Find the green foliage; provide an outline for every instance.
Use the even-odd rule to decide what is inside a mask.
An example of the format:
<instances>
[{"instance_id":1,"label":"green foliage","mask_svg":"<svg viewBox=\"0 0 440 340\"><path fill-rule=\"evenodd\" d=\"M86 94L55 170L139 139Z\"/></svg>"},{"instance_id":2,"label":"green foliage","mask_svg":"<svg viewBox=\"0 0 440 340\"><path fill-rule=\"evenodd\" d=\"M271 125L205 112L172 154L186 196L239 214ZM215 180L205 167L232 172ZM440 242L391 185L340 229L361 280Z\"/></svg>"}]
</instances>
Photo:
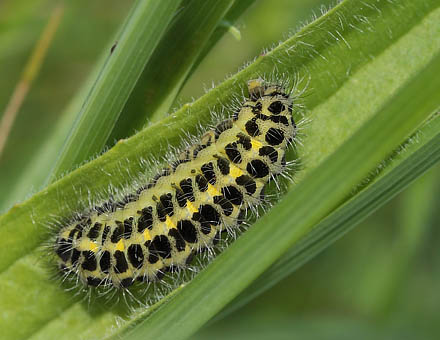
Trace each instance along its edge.
<instances>
[{"instance_id":1,"label":"green foliage","mask_svg":"<svg viewBox=\"0 0 440 340\"><path fill-rule=\"evenodd\" d=\"M141 73L166 30L175 12L179 7L180 1L170 0L165 0L160 2L150 1L138 1L134 6L120 32L116 36L115 43L100 70L95 82L86 97L79 113L64 144L51 175L53 179L71 170L76 165L88 158L101 151L107 140L109 135L118 119L120 113Z\"/></svg>"},{"instance_id":2,"label":"green foliage","mask_svg":"<svg viewBox=\"0 0 440 340\"><path fill-rule=\"evenodd\" d=\"M153 122L131 137L120 141L106 153L74 170L0 216L0 236L3 241L0 250L0 307L4 312L0 324L6 338L75 338L80 334L86 338L167 339L188 337L221 311L222 317L278 282L329 245L438 162L440 155L440 118L435 112L440 106L437 90L440 83L440 12L437 1L363 1L345 0L237 73L192 103L185 105L170 116L158 120L171 106L182 87L201 59L225 31L222 20L234 21L252 2L224 1L210 7L209 16L202 10L207 2L193 2L178 15L172 16L180 2L138 1L122 28L115 52L109 56L107 49L88 83L78 95L64 124L72 123L73 114L81 108L54 172L56 176L83 162L108 143L108 136L124 136L148 117L155 117ZM209 122L210 110L218 110L243 91L247 81L260 75L273 75L298 80L298 89L307 88L303 103L310 122L304 126L303 136L297 152L303 165L296 177L297 185L291 185L276 205L190 282L175 290L149 309L136 311L129 321L119 307L91 306L77 300L50 277L39 259L38 248L46 234L46 223L54 216L67 216L72 209L81 209L89 198L97 198L110 184L118 188L126 185L127 177L147 170L139 158L163 157L168 145L178 145L184 131L194 132L197 122ZM144 112L134 125L129 113L143 106L142 92L160 91L149 100ZM190 36L178 37L184 28L195 35L193 47L189 45ZM161 78L157 68L166 69L166 64L174 70ZM124 316L117 329L114 322L117 316ZM184 61L176 66L174 52ZM207 17L203 25L197 18ZM141 36L144 44L136 44ZM117 120L118 130L112 130Z\"/></svg>"}]
</instances>

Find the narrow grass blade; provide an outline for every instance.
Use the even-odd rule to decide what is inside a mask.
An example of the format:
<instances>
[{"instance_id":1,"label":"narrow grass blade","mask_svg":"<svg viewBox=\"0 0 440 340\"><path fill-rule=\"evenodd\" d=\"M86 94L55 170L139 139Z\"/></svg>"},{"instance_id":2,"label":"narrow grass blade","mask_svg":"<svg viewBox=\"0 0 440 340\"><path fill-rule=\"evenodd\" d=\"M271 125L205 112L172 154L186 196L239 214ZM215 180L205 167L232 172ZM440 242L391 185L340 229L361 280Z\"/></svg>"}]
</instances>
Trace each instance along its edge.
<instances>
[{"instance_id":1,"label":"narrow grass blade","mask_svg":"<svg viewBox=\"0 0 440 340\"><path fill-rule=\"evenodd\" d=\"M129 99L109 140L110 145L114 141L131 135L145 125L147 121L155 121L167 114L170 108L200 53L223 18L233 4L234 0L221 1L207 0L209 1L198 0L187 2L168 29L145 68Z\"/></svg>"},{"instance_id":2,"label":"narrow grass blade","mask_svg":"<svg viewBox=\"0 0 440 340\"><path fill-rule=\"evenodd\" d=\"M101 151L106 141L143 69L165 31L181 1L171 0L156 1L152 0L139 0L134 6L127 20L118 35L116 47L111 51L91 91L86 98L82 108L56 163L51 176L51 181L58 177L62 174L71 171L73 167Z\"/></svg>"},{"instance_id":3,"label":"narrow grass blade","mask_svg":"<svg viewBox=\"0 0 440 340\"><path fill-rule=\"evenodd\" d=\"M49 20L26 65L20 80L16 87L0 120L0 159L7 140L8 136L16 117L25 98L35 78L39 72L46 55L48 49L57 30L65 8L60 4L51 13Z\"/></svg>"},{"instance_id":4,"label":"narrow grass blade","mask_svg":"<svg viewBox=\"0 0 440 340\"><path fill-rule=\"evenodd\" d=\"M200 63L216 44L229 30L231 25L233 25L241 15L249 9L255 2L255 0L242 0L238 1L235 1L233 5L223 18L222 24L217 27L211 36L208 42L198 57L191 70L188 75L189 76L192 74Z\"/></svg>"}]
</instances>

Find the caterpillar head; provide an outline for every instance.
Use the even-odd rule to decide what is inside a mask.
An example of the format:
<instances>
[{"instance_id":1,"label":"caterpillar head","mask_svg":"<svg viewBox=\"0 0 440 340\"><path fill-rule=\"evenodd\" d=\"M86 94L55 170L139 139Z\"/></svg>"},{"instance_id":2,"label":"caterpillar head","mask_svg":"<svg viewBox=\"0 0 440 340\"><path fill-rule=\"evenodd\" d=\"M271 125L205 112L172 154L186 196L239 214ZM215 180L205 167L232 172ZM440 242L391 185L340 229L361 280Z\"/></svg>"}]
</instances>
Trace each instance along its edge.
<instances>
[{"instance_id":1,"label":"caterpillar head","mask_svg":"<svg viewBox=\"0 0 440 340\"><path fill-rule=\"evenodd\" d=\"M282 86L275 84L269 84L259 78L248 82L249 99L244 105L242 109L234 119L239 126L253 138L276 148L286 148L292 141L296 134L296 126L292 116L292 96Z\"/></svg>"}]
</instances>

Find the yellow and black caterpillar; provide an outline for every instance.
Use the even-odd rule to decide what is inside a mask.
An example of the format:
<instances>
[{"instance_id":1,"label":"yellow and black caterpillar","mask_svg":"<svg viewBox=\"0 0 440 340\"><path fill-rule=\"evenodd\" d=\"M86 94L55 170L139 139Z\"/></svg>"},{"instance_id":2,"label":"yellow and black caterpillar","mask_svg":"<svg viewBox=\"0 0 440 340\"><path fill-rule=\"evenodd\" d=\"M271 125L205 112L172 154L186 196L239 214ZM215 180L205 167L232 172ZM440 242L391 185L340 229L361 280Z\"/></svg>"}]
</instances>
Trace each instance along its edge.
<instances>
[{"instance_id":1,"label":"yellow and black caterpillar","mask_svg":"<svg viewBox=\"0 0 440 340\"><path fill-rule=\"evenodd\" d=\"M166 271L187 267L194 254L203 249L214 246L221 232L238 226L243 220L245 210L261 203L265 186L270 179L286 170L285 152L295 136L296 128L292 115L292 98L281 85L267 84L261 80L253 80L248 83L249 98L231 118L222 122L201 137L201 142L193 145L182 152L178 159L160 172L146 185L117 202L110 201L83 214L60 230L55 241L55 251L58 256L59 267L64 273L77 275L81 281L90 286L110 285L123 288L131 286L136 280L148 282L160 279Z\"/></svg>"}]
</instances>

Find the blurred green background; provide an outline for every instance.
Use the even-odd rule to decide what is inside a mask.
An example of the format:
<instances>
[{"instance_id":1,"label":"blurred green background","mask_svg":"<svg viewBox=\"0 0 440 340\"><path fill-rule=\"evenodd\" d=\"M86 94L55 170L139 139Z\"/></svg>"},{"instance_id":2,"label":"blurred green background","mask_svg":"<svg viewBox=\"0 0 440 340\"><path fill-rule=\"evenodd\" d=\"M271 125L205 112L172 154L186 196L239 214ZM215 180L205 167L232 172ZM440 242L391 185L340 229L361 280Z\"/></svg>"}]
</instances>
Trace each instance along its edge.
<instances>
[{"instance_id":1,"label":"blurred green background","mask_svg":"<svg viewBox=\"0 0 440 340\"><path fill-rule=\"evenodd\" d=\"M440 311L440 253L437 249L440 239L440 215L437 209L440 205L440 167L436 166L406 190L347 235L292 275L247 305L222 319L213 321L196 335L196 339L246 338L259 339L393 339L436 339L440 333L439 319ZM113 0L77 1L66 3L63 19L41 69L24 102L9 136L6 147L0 158L0 206L13 184L12 179L17 178L30 164L32 157L92 68L99 56L110 43L117 28L124 18L133 2ZM260 0L236 23L241 33L241 40L237 40L232 34L227 34L210 53L190 79L176 102L175 107L203 94L204 88L220 81L287 35L291 31L321 12L321 9L334 1L310 0ZM58 2L45 0L2 0L0 6L0 113L4 110L20 77L27 60L46 23L51 12ZM29 189L30 194L38 189Z\"/></svg>"}]
</instances>

